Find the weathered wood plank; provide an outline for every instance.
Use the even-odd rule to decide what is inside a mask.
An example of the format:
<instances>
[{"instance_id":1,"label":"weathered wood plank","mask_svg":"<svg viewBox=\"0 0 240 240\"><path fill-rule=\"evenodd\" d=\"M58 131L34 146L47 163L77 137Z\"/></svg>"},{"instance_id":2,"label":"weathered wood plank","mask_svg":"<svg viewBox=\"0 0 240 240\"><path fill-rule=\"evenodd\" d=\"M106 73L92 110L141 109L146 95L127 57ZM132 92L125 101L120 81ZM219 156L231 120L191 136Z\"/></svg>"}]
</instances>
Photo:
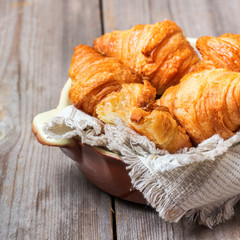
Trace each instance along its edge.
<instances>
[{"instance_id":1,"label":"weathered wood plank","mask_svg":"<svg viewBox=\"0 0 240 240\"><path fill-rule=\"evenodd\" d=\"M122 30L127 29L137 24L155 23L163 20L164 19L174 20L183 30L186 36L193 37L197 37L205 35L210 35L217 36L227 32L236 33L240 33L240 27L238 19L240 6L240 0L235 0L231 1L231 5L229 2L222 0L207 0L197 1L185 0L181 1L177 0L164 0L160 1L150 0L146 1L142 0L137 1L137 0L130 1L124 0L120 1L114 0L103 0L104 26L105 32L110 32L117 29Z\"/></svg>"},{"instance_id":2,"label":"weathered wood plank","mask_svg":"<svg viewBox=\"0 0 240 240\"><path fill-rule=\"evenodd\" d=\"M160 219L158 215L154 210L149 207L142 205L127 202L122 200L116 199L115 207L115 211L117 223L117 239L139 239L150 240L155 239L162 240L169 239L186 240L190 240L227 239L225 240L231 239L235 240L240 239L240 235L239 222L240 215L239 210L240 204L237 205L236 210L236 216L231 220L212 229L195 224L191 221L184 218L178 223L170 223Z\"/></svg>"},{"instance_id":3,"label":"weathered wood plank","mask_svg":"<svg viewBox=\"0 0 240 240\"><path fill-rule=\"evenodd\" d=\"M106 194L96 188L86 181L79 171L76 165L55 148L44 147L37 143L31 131L31 120L37 113L54 108L57 104L60 90L67 78L68 69L73 51L73 47L80 43L86 43L91 44L93 38L99 36L101 30L98 0L80 1L76 0L66 1L62 0L42 1L38 0L26 1L10 1L0 0L0 121L0 239L111 239L111 198Z\"/></svg>"},{"instance_id":4,"label":"weathered wood plank","mask_svg":"<svg viewBox=\"0 0 240 240\"><path fill-rule=\"evenodd\" d=\"M193 37L199 37L205 35L210 35L217 36L227 32L236 33L240 33L239 16L240 0L235 0L230 3L226 1L211 0L195 1L185 0L181 1L175 0L153 1L155 0L143 1L131 1L103 0L104 26L105 32L110 32L116 29L122 30L127 29L137 24L154 23L166 19L175 21L183 30L186 36ZM115 207L116 213L116 217L117 235L118 239L240 239L239 218L239 205L237 209L237 216L230 221L219 226L212 230L197 225L185 219L176 224L167 223L158 217L158 216L152 209L116 199Z\"/></svg>"}]
</instances>

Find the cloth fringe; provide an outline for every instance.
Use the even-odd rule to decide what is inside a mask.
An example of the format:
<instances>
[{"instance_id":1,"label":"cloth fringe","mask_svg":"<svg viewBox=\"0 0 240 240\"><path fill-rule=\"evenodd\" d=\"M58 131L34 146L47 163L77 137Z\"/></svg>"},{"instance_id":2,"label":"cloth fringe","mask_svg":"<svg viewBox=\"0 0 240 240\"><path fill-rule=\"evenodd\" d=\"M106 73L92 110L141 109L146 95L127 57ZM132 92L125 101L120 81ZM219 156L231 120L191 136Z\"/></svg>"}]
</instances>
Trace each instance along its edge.
<instances>
[{"instance_id":1,"label":"cloth fringe","mask_svg":"<svg viewBox=\"0 0 240 240\"><path fill-rule=\"evenodd\" d=\"M211 228L230 219L234 216L234 207L236 203L240 200L240 195L238 195L234 197L225 201L219 206L218 207L219 203L214 206L205 206L198 209L194 209L190 210L185 214L186 218L187 218L195 222L197 222L201 225L205 225Z\"/></svg>"},{"instance_id":2,"label":"cloth fringe","mask_svg":"<svg viewBox=\"0 0 240 240\"><path fill-rule=\"evenodd\" d=\"M207 226L211 228L216 225L229 219L234 213L233 207L240 198L240 163L239 159L240 151L240 133L237 133L232 137L225 141L216 135L200 144L196 148L192 148L188 151L184 149L174 154L170 154L166 151L157 149L154 143L149 140L144 136L141 136L123 123L120 119L116 119L115 125L104 124L100 121L76 109L72 106L67 106L59 116L51 120L44 128L45 133L51 138L59 139L64 138L80 137L82 143L94 146L107 148L111 151L118 153L127 165L132 183L133 187L142 192L149 204L158 212L160 217L171 222L177 222L185 215L190 219Z\"/></svg>"}]
</instances>

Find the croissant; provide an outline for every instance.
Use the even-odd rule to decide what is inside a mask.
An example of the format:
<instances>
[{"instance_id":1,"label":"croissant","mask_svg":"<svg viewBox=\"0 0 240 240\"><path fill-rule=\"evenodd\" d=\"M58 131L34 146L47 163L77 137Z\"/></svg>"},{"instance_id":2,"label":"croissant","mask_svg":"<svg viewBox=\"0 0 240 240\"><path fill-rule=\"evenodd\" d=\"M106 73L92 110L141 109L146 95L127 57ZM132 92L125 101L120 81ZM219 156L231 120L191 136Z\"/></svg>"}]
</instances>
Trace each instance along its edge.
<instances>
[{"instance_id":1,"label":"croissant","mask_svg":"<svg viewBox=\"0 0 240 240\"><path fill-rule=\"evenodd\" d=\"M192 47L184 36L180 27L179 27L172 21L165 20L155 24L137 25L130 30L122 31L115 31L111 33L108 33L94 40L94 48L103 55L115 57L119 59L123 63L141 75L144 80L148 80L157 90L157 94L162 94L169 86L177 84L182 77L189 71L192 66L200 60Z\"/></svg>"},{"instance_id":2,"label":"croissant","mask_svg":"<svg viewBox=\"0 0 240 240\"><path fill-rule=\"evenodd\" d=\"M189 137L184 129L178 125L176 121L168 111L167 108L161 107L154 107L156 92L155 88L148 82L144 80L144 85L136 83L124 84L120 91L111 93L98 104L96 109L97 117L106 123L114 123L114 119L117 117L121 119L140 134L144 135L154 142L155 142L158 147L168 150L171 154L182 148L192 146Z\"/></svg>"},{"instance_id":3,"label":"croissant","mask_svg":"<svg viewBox=\"0 0 240 240\"><path fill-rule=\"evenodd\" d=\"M234 135L240 126L240 73L231 71L224 69L214 69L212 70L204 70L194 73L187 74L178 85L169 88L157 102L156 104L160 106L164 106L168 108L170 112L174 115L181 125L187 132L194 143L198 144L215 134L219 134L224 140Z\"/></svg>"},{"instance_id":4,"label":"croissant","mask_svg":"<svg viewBox=\"0 0 240 240\"><path fill-rule=\"evenodd\" d=\"M91 115L95 115L95 109L97 104L105 97L111 92L120 90L123 83L142 82L141 77L137 74L124 65L118 60L114 58L104 57L91 47L83 45L79 45L79 46L75 48L75 52L72 59L69 71L69 75L72 81L71 87L69 93L69 98L75 107L82 110L87 113Z\"/></svg>"},{"instance_id":5,"label":"croissant","mask_svg":"<svg viewBox=\"0 0 240 240\"><path fill-rule=\"evenodd\" d=\"M206 36L199 38L196 43L196 47L199 51L202 56L202 60L191 69L191 72L198 71L206 69L221 68L225 68L233 71L240 72L240 35L227 33L218 37L214 37Z\"/></svg>"}]
</instances>

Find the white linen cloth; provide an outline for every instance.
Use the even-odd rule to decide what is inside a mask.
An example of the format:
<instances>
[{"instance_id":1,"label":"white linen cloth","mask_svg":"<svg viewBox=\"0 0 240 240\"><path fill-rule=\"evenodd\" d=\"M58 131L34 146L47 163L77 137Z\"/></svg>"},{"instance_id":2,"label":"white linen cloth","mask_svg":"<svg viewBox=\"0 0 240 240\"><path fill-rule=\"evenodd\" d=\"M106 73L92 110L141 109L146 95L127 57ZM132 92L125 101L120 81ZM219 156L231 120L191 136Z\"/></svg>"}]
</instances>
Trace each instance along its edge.
<instances>
[{"instance_id":1,"label":"white linen cloth","mask_svg":"<svg viewBox=\"0 0 240 240\"><path fill-rule=\"evenodd\" d=\"M240 133L236 133L233 137L225 141L216 135L198 145L196 148L192 148L188 151L184 149L174 154L170 154L166 151L157 149L154 143L149 140L144 136L139 135L133 130L124 124L120 119L116 119L116 125L104 124L99 120L84 113L76 109L71 105L63 109L60 115L52 119L44 128L45 133L51 138L59 139L68 138L79 136L82 142L89 145L108 148L112 152L118 153L128 166L133 186L141 192L152 207L156 209L160 216L167 221L176 222L185 215L191 219L209 227L213 226L231 218L234 214L233 207L240 198Z\"/></svg>"}]
</instances>

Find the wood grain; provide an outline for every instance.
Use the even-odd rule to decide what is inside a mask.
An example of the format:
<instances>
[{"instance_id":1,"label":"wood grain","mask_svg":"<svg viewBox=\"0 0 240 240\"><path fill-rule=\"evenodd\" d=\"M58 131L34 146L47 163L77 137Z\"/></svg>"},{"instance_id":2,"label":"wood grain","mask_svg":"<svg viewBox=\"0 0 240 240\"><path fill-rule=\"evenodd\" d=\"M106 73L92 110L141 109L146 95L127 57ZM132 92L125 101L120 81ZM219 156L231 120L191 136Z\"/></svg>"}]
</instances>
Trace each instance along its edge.
<instances>
[{"instance_id":1,"label":"wood grain","mask_svg":"<svg viewBox=\"0 0 240 240\"><path fill-rule=\"evenodd\" d=\"M57 104L60 90L67 78L69 65L73 49L79 43L91 43L92 39L100 35L101 26L98 0L81 1L75 0L67 1L61 0L42 1L38 0L26 1L10 1L0 0L0 121L0 229L0 239L111 239L111 197L96 188L86 181L79 171L76 165L61 153L59 149L44 147L37 143L31 131L31 120L37 113L54 108Z\"/></svg>"},{"instance_id":2,"label":"wood grain","mask_svg":"<svg viewBox=\"0 0 240 240\"><path fill-rule=\"evenodd\" d=\"M103 4L104 26L105 32L110 32L117 29L122 30L130 28L137 24L155 23L167 19L175 21L183 30L186 36L193 37L199 37L205 35L217 36L227 32L236 33L240 33L240 27L238 19L239 18L240 0L233 0L230 2L222 0L204 0L200 1L182 0L163 0L159 1L151 0L146 1L142 0L135 0L131 1L125 0L120 1L114 0L103 0Z\"/></svg>"},{"instance_id":3,"label":"wood grain","mask_svg":"<svg viewBox=\"0 0 240 240\"><path fill-rule=\"evenodd\" d=\"M180 222L176 223L170 223L160 219L158 215L152 208L145 206L137 204L130 203L122 200L116 199L115 208L116 217L117 223L117 239L139 239L150 240L154 239L163 240L167 239L198 240L202 240L227 239L225 240L232 239L236 240L240 238L239 220L240 216L240 203L236 207L236 216L231 220L212 229L206 227L200 226L187 219L183 218Z\"/></svg>"},{"instance_id":4,"label":"wood grain","mask_svg":"<svg viewBox=\"0 0 240 240\"><path fill-rule=\"evenodd\" d=\"M31 121L36 114L52 108L57 105L60 90L68 76L68 69L74 46L81 43L91 45L94 38L100 36L103 30L107 32L117 29L127 29L137 24L154 23L166 18L176 21L182 28L186 36L197 37L204 35L212 35L216 36L226 32L240 33L239 15L240 1L208 0L199 1L183 0L135 0L131 1L123 0L91 0L87 1L79 0L53 0L49 1L33 0L28 1L18 0L0 0L0 157L0 239L133 239L240 239L240 203L236 207L236 216L231 220L211 230L197 225L185 219L175 224L167 223L159 218L156 212L148 207L116 199L113 211L110 196L96 188L83 177L74 163L61 153L59 149L41 146L35 139L31 131ZM114 210L116 218L112 225L112 214ZM102 14L103 26L101 26L101 10L102 5Z\"/></svg>"},{"instance_id":5,"label":"wood grain","mask_svg":"<svg viewBox=\"0 0 240 240\"><path fill-rule=\"evenodd\" d=\"M239 15L238 11L240 8L240 0L235 0L230 3L225 1L210 0L196 1L185 0L183 1L175 0L153 1L155 0L143 1L131 1L103 0L103 6L104 26L105 32L110 32L116 29L125 30L137 24L152 23L158 22L166 18L175 21L183 30L186 36L193 37L199 37L205 35L217 36L227 32L236 33L240 33ZM115 203L117 234L117 239L197 239L240 239L239 216L239 205L236 209L236 215L232 220L217 227L212 230L199 226L188 220L184 219L175 224L167 223L158 217L154 210L145 206L133 204L116 199Z\"/></svg>"}]
</instances>

